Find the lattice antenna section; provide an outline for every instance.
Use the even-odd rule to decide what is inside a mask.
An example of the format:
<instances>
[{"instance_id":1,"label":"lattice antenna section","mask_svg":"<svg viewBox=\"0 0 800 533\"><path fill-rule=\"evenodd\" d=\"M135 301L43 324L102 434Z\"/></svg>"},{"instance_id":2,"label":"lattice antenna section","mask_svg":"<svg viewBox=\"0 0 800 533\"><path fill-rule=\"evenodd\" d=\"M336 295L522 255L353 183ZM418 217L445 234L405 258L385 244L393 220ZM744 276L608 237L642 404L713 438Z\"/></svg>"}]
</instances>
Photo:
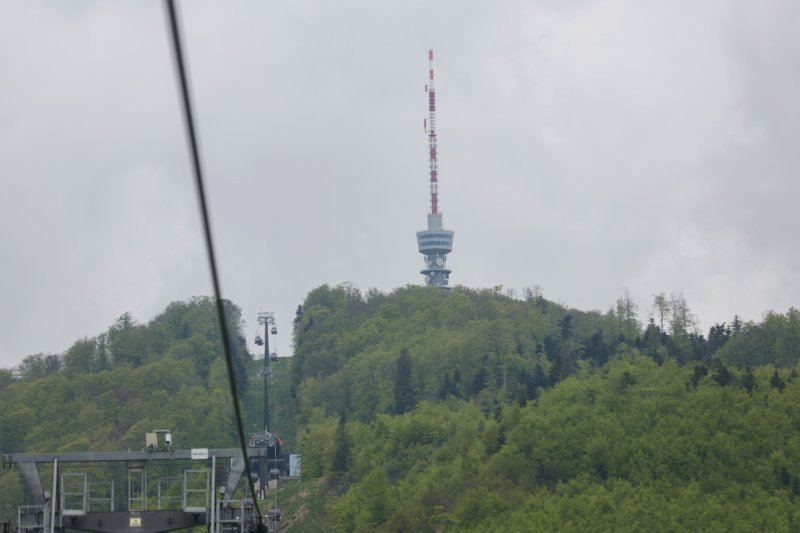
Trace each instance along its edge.
<instances>
[{"instance_id":1,"label":"lattice antenna section","mask_svg":"<svg viewBox=\"0 0 800 533\"><path fill-rule=\"evenodd\" d=\"M429 81L426 87L428 95L429 114L426 125L426 131L428 135L429 147L430 194L431 210L432 214L438 214L438 173L437 150L436 117L436 97L433 62L433 49L428 51L429 63Z\"/></svg>"}]
</instances>

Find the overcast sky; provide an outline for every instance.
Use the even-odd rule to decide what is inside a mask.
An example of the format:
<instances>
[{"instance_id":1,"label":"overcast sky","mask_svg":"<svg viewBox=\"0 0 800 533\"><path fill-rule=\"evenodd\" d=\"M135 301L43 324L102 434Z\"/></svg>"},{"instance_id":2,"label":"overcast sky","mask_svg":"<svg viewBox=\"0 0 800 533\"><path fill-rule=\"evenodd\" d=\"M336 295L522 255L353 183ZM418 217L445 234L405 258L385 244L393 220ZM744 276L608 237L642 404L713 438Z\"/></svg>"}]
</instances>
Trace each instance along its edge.
<instances>
[{"instance_id":1,"label":"overcast sky","mask_svg":"<svg viewBox=\"0 0 800 533\"><path fill-rule=\"evenodd\" d=\"M411 1L285 1L180 3L225 296L242 307L251 342L259 309L277 313L280 355L290 354L290 328L296 306L318 284L347 282L386 290L423 281L414 233L425 226L427 209L426 80L428 47L436 51L441 209L446 227L455 231L451 283L476 288L541 286L545 297L582 309L607 309L628 287L645 321L653 293L682 292L704 328L737 315L757 321L767 309L783 311L800 301L798 231L800 95L800 2L735 0ZM161 2L3 1L0 16L0 367L11 367L33 352L62 353L78 338L100 334L124 311L146 323L172 301L212 293Z\"/></svg>"}]
</instances>

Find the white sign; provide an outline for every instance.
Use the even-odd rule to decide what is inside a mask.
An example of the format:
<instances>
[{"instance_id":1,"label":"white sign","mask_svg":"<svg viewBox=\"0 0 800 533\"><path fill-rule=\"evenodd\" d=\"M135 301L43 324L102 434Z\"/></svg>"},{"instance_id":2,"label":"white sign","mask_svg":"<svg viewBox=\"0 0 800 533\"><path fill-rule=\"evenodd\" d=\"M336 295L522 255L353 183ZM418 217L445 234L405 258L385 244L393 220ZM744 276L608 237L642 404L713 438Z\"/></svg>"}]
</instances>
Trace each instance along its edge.
<instances>
[{"instance_id":1,"label":"white sign","mask_svg":"<svg viewBox=\"0 0 800 533\"><path fill-rule=\"evenodd\" d=\"M131 517L129 521L129 527L141 527L141 518L139 517Z\"/></svg>"},{"instance_id":2,"label":"white sign","mask_svg":"<svg viewBox=\"0 0 800 533\"><path fill-rule=\"evenodd\" d=\"M203 448L199 449L191 449L191 459L196 460L203 460L208 459L209 454L207 448Z\"/></svg>"}]
</instances>

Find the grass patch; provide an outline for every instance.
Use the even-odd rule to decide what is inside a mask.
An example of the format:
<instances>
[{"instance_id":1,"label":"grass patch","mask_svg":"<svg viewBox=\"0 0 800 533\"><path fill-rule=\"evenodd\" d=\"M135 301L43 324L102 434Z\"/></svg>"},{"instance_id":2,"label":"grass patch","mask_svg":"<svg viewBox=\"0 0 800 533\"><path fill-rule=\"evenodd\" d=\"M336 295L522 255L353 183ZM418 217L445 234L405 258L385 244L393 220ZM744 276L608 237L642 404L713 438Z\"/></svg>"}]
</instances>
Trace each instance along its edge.
<instances>
[{"instance_id":1,"label":"grass patch","mask_svg":"<svg viewBox=\"0 0 800 533\"><path fill-rule=\"evenodd\" d=\"M328 531L325 507L328 501L328 490L323 478L308 480L281 480L278 492L279 507L282 511L281 529L285 531L308 532L323 532Z\"/></svg>"}]
</instances>

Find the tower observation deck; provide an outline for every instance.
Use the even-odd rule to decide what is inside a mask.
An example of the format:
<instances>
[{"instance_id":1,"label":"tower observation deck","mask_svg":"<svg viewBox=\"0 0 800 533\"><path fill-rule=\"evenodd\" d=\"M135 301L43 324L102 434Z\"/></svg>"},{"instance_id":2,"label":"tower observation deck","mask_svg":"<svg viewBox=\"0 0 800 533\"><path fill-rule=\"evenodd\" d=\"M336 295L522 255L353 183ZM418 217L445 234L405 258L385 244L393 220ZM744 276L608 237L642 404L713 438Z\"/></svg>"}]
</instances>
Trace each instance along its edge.
<instances>
[{"instance_id":1,"label":"tower observation deck","mask_svg":"<svg viewBox=\"0 0 800 533\"><path fill-rule=\"evenodd\" d=\"M424 275L426 285L444 288L448 287L451 270L446 267L447 254L452 251L454 232L443 228L442 214L438 209L438 175L437 142L435 113L436 107L433 62L433 51L429 49L429 81L425 89L428 96L429 114L424 123L429 146L430 200L431 210L427 217L427 229L416 232L419 252L424 255L425 268L419 272Z\"/></svg>"}]
</instances>

